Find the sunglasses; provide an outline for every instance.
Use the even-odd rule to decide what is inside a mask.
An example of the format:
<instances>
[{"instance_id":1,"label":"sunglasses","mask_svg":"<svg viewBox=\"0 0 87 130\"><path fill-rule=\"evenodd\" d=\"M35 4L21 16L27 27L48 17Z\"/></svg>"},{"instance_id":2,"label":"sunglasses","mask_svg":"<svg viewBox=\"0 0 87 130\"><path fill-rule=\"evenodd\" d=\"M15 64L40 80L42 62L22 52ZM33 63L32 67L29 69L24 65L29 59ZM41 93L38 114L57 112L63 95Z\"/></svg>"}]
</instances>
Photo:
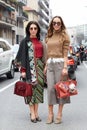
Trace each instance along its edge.
<instances>
[{"instance_id":1,"label":"sunglasses","mask_svg":"<svg viewBox=\"0 0 87 130\"><path fill-rule=\"evenodd\" d=\"M58 26L62 25L61 24L61 22L53 22L53 26L57 25Z\"/></svg>"},{"instance_id":2,"label":"sunglasses","mask_svg":"<svg viewBox=\"0 0 87 130\"><path fill-rule=\"evenodd\" d=\"M30 30L37 30L37 27L31 27Z\"/></svg>"}]
</instances>

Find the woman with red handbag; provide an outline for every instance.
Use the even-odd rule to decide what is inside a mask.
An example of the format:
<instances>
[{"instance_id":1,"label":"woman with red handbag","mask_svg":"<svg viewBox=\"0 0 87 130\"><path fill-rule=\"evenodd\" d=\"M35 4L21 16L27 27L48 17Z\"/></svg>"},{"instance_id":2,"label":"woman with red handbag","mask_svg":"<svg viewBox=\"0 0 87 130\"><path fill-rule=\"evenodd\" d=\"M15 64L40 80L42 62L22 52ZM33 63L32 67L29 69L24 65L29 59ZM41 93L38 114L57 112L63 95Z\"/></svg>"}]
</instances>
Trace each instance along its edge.
<instances>
[{"instance_id":1,"label":"woman with red handbag","mask_svg":"<svg viewBox=\"0 0 87 130\"><path fill-rule=\"evenodd\" d=\"M21 76L24 78L26 78L27 82L31 83L33 87L32 86L33 94L32 98L29 96L25 97L24 100L25 98L25 103L28 104L29 104L30 112L30 114L31 122L35 123L39 121L41 121L41 120L38 114L38 105L39 103L43 103L43 99L44 85L44 76L43 72L44 66L44 60L43 55L44 57L44 51L42 43L40 41L40 29L39 24L35 21L31 21L27 24L26 29L26 37L21 41L18 53L16 58L16 62L21 66L20 72L21 70Z\"/></svg>"},{"instance_id":2,"label":"woman with red handbag","mask_svg":"<svg viewBox=\"0 0 87 130\"><path fill-rule=\"evenodd\" d=\"M57 124L61 123L62 119L62 113L63 107L65 103L70 103L70 99L69 97L67 98L57 98L56 93L54 87L55 84L60 80L61 74L62 73L63 75L67 74L67 57L70 41L69 37L66 31L66 28L62 19L60 16L55 16L51 21L49 26L46 38L47 52L47 60L46 65L44 71L45 75L47 71L47 78L48 94L48 115L47 124L51 124L53 121L54 120L53 107L55 104L59 104L58 111L56 119L54 123Z\"/></svg>"}]
</instances>

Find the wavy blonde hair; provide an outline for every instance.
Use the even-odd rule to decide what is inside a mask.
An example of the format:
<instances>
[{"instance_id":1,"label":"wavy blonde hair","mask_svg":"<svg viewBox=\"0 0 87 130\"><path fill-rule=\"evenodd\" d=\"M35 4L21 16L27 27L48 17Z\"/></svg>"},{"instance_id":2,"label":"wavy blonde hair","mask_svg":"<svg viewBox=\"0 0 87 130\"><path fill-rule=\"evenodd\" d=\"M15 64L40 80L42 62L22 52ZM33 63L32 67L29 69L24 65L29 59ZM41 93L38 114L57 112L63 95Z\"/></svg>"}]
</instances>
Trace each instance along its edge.
<instances>
[{"instance_id":1,"label":"wavy blonde hair","mask_svg":"<svg viewBox=\"0 0 87 130\"><path fill-rule=\"evenodd\" d=\"M62 18L60 16L56 16L54 17L53 17L49 25L46 37L47 38L51 37L53 34L53 29L54 31L53 26L53 21L55 18L59 18L61 22L61 31L59 31L64 33L65 32L66 33L65 29L66 31L66 27L64 23Z\"/></svg>"}]
</instances>

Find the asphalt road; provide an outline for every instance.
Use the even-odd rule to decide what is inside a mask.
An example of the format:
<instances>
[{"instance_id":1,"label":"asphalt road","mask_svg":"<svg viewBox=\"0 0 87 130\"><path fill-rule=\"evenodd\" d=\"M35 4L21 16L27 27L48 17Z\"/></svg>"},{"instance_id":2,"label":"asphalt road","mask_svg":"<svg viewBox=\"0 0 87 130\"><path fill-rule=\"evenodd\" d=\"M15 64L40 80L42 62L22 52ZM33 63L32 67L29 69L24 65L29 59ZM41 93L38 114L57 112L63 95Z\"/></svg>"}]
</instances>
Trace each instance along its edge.
<instances>
[{"instance_id":1,"label":"asphalt road","mask_svg":"<svg viewBox=\"0 0 87 130\"><path fill-rule=\"evenodd\" d=\"M63 120L61 124L56 124L52 123L51 125L47 125L46 122L48 112L47 109L47 89L44 89L44 103L39 105L39 114L42 120L42 122L35 123L35 124L30 121L29 114L29 109L28 105L25 105L24 100L22 97L17 96L13 94L14 86L14 81L18 80L19 74L20 73L16 73L15 79L13 80L0 79L0 130L38 130L59 130L87 130L87 76L87 68L86 66L87 64L82 63L77 69L76 72L76 74L78 85L77 84L78 90L78 95L74 96L71 97L71 103L64 106L63 113ZM54 112L56 118L57 112L57 105L54 106ZM7 89L4 89L5 88Z\"/></svg>"}]
</instances>

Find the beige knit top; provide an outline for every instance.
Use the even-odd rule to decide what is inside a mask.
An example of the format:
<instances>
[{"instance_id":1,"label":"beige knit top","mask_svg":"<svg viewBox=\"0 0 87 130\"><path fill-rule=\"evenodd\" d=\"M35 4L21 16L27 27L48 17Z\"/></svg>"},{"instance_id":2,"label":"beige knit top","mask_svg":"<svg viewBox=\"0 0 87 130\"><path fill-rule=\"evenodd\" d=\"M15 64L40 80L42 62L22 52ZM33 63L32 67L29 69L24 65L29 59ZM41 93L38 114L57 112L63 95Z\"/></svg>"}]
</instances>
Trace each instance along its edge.
<instances>
[{"instance_id":1,"label":"beige knit top","mask_svg":"<svg viewBox=\"0 0 87 130\"><path fill-rule=\"evenodd\" d=\"M55 32L52 36L52 37L46 39L47 47L47 59L50 58L62 58L67 57L69 46L70 43L70 39L67 33L63 32L65 33L57 32Z\"/></svg>"}]
</instances>

